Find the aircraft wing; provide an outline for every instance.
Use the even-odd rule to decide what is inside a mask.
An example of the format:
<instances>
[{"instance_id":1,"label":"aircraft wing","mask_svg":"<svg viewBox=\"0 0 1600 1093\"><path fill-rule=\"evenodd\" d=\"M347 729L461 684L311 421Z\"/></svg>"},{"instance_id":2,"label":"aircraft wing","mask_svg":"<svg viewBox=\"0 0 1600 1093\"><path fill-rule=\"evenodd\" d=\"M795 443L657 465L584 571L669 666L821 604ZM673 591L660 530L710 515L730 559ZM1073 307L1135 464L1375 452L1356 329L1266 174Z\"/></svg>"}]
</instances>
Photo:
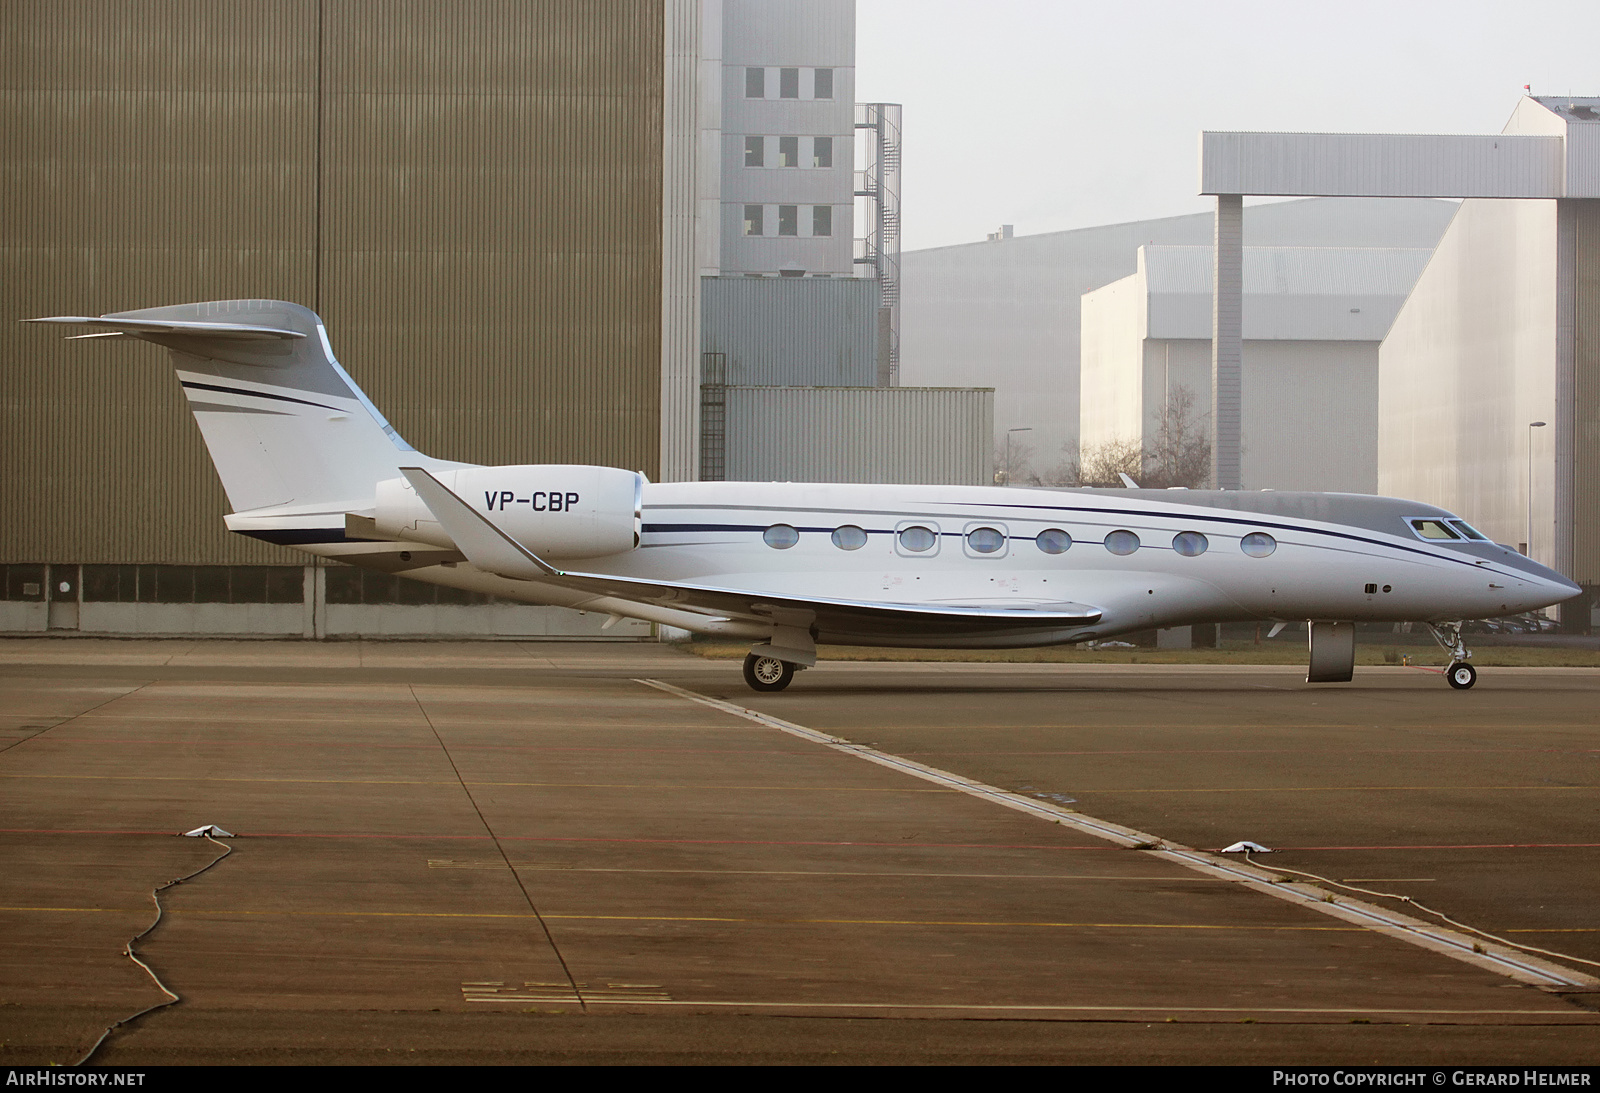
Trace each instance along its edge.
<instances>
[{"instance_id":1,"label":"aircraft wing","mask_svg":"<svg viewBox=\"0 0 1600 1093\"><path fill-rule=\"evenodd\" d=\"M923 636L1091 626L1103 613L1095 607L1067 602L1041 604L991 603L898 603L777 595L771 593L562 570L537 557L474 510L424 469L411 467L400 469L459 549L474 566L509 578L536 581L623 600L732 619L770 622L859 635L903 635L910 626Z\"/></svg>"}]
</instances>

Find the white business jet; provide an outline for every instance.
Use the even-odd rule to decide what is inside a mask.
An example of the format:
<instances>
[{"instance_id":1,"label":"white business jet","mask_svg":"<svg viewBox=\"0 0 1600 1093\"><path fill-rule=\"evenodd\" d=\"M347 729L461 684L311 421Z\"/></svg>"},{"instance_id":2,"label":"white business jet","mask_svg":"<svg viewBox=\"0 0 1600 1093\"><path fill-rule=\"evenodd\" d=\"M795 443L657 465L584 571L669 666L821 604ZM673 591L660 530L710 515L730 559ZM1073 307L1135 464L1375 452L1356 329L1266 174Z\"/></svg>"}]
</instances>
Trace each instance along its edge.
<instances>
[{"instance_id":1,"label":"white business jet","mask_svg":"<svg viewBox=\"0 0 1600 1093\"><path fill-rule=\"evenodd\" d=\"M932 648L1007 648L1084 642L1152 628L1253 620L1309 622L1309 682L1343 682L1352 679L1356 621L1422 621L1452 657L1446 678L1458 689L1476 682L1459 621L1536 610L1580 594L1576 584L1487 538L1452 513L1418 502L1350 494L1110 489L1031 491L995 487L752 483L652 483L634 470L578 465L476 466L423 456L404 442L336 361L319 316L291 302L244 300L200 303L85 317L30 319L98 328L80 337L132 337L167 347L234 512L225 519L230 530L355 565L530 603L564 606L752 641L744 678L757 691L781 691L799 668L815 665L817 642Z\"/></svg>"}]
</instances>

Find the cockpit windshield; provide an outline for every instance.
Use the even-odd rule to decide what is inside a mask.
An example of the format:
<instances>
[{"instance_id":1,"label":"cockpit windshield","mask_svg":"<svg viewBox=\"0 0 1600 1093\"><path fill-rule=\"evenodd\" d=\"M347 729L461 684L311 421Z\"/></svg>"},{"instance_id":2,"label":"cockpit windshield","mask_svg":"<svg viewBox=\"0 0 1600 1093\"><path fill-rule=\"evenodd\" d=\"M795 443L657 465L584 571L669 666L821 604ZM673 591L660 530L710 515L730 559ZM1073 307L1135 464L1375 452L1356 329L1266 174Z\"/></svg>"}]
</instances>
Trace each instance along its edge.
<instances>
[{"instance_id":1,"label":"cockpit windshield","mask_svg":"<svg viewBox=\"0 0 1600 1093\"><path fill-rule=\"evenodd\" d=\"M1448 521L1449 525L1470 540L1483 541L1489 541L1488 537L1475 529L1465 521L1460 519L1452 519Z\"/></svg>"},{"instance_id":2,"label":"cockpit windshield","mask_svg":"<svg viewBox=\"0 0 1600 1093\"><path fill-rule=\"evenodd\" d=\"M1415 517L1407 519L1406 524L1418 538L1431 542L1459 542L1466 541L1489 542L1488 537L1479 532L1464 520L1452 517Z\"/></svg>"},{"instance_id":3,"label":"cockpit windshield","mask_svg":"<svg viewBox=\"0 0 1600 1093\"><path fill-rule=\"evenodd\" d=\"M1445 520L1428 518L1411 518L1408 523L1414 533L1420 538L1431 541L1458 541L1466 536L1454 530Z\"/></svg>"}]
</instances>

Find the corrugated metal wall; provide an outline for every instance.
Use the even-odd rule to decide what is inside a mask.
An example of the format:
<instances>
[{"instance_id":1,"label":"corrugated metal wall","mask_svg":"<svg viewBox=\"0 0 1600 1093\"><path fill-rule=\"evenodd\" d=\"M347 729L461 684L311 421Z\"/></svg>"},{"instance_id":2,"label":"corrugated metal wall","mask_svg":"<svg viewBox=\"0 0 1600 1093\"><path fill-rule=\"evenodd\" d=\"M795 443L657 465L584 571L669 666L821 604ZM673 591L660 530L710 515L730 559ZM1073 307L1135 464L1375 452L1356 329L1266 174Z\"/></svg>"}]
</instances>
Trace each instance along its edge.
<instances>
[{"instance_id":1,"label":"corrugated metal wall","mask_svg":"<svg viewBox=\"0 0 1600 1093\"><path fill-rule=\"evenodd\" d=\"M161 350L143 344L60 342L58 333L9 321L38 314L85 314L226 297L285 298L317 307L325 316L336 353L401 432L421 450L478 462L596 462L658 472L660 426L663 0L526 4L508 0L368 4L350 0L226 0L121 3L15 1L1 8L8 161L0 244L7 321L0 325L0 454L8 471L0 500L0 561L248 563L301 558L224 532L225 501Z\"/></svg>"},{"instance_id":2,"label":"corrugated metal wall","mask_svg":"<svg viewBox=\"0 0 1600 1093\"><path fill-rule=\"evenodd\" d=\"M726 383L738 385L873 386L877 378L876 324L879 294L876 280L860 278L783 278L719 277L702 279L702 335L704 352L726 355Z\"/></svg>"},{"instance_id":3,"label":"corrugated metal wall","mask_svg":"<svg viewBox=\"0 0 1600 1093\"><path fill-rule=\"evenodd\" d=\"M727 388L727 480L981 485L991 482L993 453L993 389L984 388L734 387Z\"/></svg>"},{"instance_id":4,"label":"corrugated metal wall","mask_svg":"<svg viewBox=\"0 0 1600 1093\"><path fill-rule=\"evenodd\" d=\"M1587 586L1600 585L1600 200L1573 201L1576 213L1574 408L1573 430L1574 464L1573 579Z\"/></svg>"},{"instance_id":5,"label":"corrugated metal wall","mask_svg":"<svg viewBox=\"0 0 1600 1093\"><path fill-rule=\"evenodd\" d=\"M702 10L699 0L665 0L663 55L662 292L660 453L656 481L694 481L699 467L698 402L701 314L698 225L700 112L699 91Z\"/></svg>"},{"instance_id":6,"label":"corrugated metal wall","mask_svg":"<svg viewBox=\"0 0 1600 1093\"><path fill-rule=\"evenodd\" d=\"M1565 165L1561 138L1542 135L1479 135L1202 132L1200 193L1305 196L1555 198L1563 195Z\"/></svg>"}]
</instances>

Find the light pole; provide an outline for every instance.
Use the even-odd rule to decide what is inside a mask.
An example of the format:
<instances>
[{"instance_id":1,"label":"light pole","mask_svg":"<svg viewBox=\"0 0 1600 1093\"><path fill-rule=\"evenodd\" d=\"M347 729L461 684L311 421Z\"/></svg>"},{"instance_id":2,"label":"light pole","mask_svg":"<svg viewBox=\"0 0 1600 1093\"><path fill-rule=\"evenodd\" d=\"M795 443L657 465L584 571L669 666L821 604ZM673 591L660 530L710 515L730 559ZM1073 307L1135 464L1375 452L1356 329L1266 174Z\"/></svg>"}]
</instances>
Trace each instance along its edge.
<instances>
[{"instance_id":1,"label":"light pole","mask_svg":"<svg viewBox=\"0 0 1600 1093\"><path fill-rule=\"evenodd\" d=\"M1011 439L1014 432L1032 431L1032 426L1007 429L1006 437L1004 466L1002 470L1004 478L1003 485L1009 486L1011 481Z\"/></svg>"},{"instance_id":2,"label":"light pole","mask_svg":"<svg viewBox=\"0 0 1600 1093\"><path fill-rule=\"evenodd\" d=\"M1532 545L1532 455L1533 429L1547 426L1545 421L1537 421L1528 423L1526 486L1526 523L1524 551L1525 555L1531 557Z\"/></svg>"}]
</instances>

